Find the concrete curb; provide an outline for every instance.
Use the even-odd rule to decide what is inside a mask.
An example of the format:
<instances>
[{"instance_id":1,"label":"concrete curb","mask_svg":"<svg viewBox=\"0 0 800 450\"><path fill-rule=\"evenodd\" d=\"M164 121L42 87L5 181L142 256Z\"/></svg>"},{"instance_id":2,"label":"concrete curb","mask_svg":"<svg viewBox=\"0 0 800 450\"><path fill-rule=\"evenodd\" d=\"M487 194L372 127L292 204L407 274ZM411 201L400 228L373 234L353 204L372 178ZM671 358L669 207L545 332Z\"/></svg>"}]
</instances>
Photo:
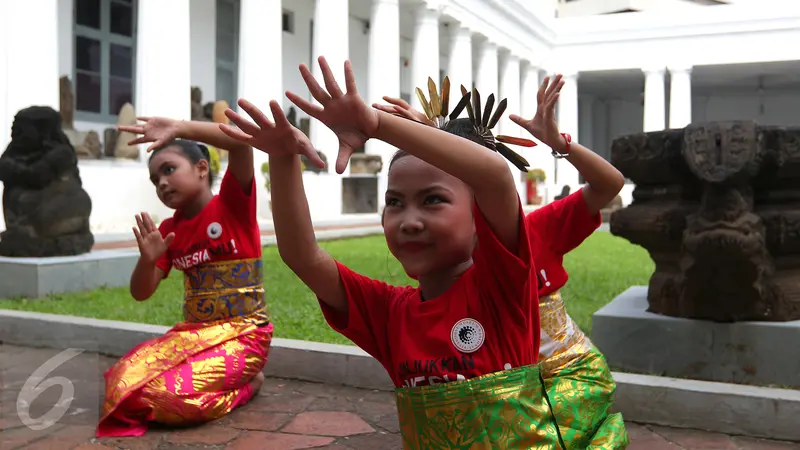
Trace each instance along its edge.
<instances>
[{"instance_id":1,"label":"concrete curb","mask_svg":"<svg viewBox=\"0 0 800 450\"><path fill-rule=\"evenodd\" d=\"M800 391L689 380L623 373L613 373L617 384L614 409L622 412L626 420L674 427L699 429L723 433L786 440L800 441L800 429L797 425L797 418L800 414ZM163 334L169 327L77 317L16 311L0 310L0 342L8 344L61 349L75 348L120 357L141 341ZM375 359L356 347L275 338L273 342L265 373L271 376L381 390L392 390L392 384L384 369Z\"/></svg>"}]
</instances>

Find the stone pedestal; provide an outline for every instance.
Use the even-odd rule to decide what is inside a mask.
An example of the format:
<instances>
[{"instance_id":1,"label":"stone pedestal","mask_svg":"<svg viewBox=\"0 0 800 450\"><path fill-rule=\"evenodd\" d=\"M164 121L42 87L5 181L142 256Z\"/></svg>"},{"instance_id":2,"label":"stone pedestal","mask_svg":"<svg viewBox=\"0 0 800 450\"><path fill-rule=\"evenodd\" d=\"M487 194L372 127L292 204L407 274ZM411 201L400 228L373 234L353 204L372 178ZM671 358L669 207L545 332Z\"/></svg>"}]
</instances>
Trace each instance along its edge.
<instances>
[{"instance_id":1,"label":"stone pedestal","mask_svg":"<svg viewBox=\"0 0 800 450\"><path fill-rule=\"evenodd\" d=\"M613 370L691 379L782 387L800 388L800 345L800 321L778 322L750 322L722 323L665 316L648 311L647 286L633 286L594 314L591 340L605 355Z\"/></svg>"},{"instance_id":2,"label":"stone pedestal","mask_svg":"<svg viewBox=\"0 0 800 450\"><path fill-rule=\"evenodd\" d=\"M342 177L342 214L350 214L373 213L378 212L378 177L366 175L368 176L362 176Z\"/></svg>"}]
</instances>

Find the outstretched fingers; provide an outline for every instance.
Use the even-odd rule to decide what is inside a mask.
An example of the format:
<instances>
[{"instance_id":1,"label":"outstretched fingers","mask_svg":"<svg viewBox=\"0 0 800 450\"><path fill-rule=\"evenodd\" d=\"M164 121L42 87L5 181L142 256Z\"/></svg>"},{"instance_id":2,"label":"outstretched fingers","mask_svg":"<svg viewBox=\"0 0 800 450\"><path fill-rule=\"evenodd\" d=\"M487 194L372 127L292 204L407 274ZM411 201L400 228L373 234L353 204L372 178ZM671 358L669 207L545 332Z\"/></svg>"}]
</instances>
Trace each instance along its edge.
<instances>
[{"instance_id":1,"label":"outstretched fingers","mask_svg":"<svg viewBox=\"0 0 800 450\"><path fill-rule=\"evenodd\" d=\"M245 133L239 129L226 124L219 124L219 129L224 133L230 137L234 139L238 140L242 142L249 143L252 138L252 136Z\"/></svg>"},{"instance_id":2,"label":"outstretched fingers","mask_svg":"<svg viewBox=\"0 0 800 450\"><path fill-rule=\"evenodd\" d=\"M239 128L242 132L251 136L258 134L260 132L261 128L252 122L246 119L242 116L234 111L230 109L226 109L225 114L227 118Z\"/></svg>"},{"instance_id":3,"label":"outstretched fingers","mask_svg":"<svg viewBox=\"0 0 800 450\"><path fill-rule=\"evenodd\" d=\"M326 87L331 98L341 98L344 94L341 90L333 74L333 73L324 56L319 56L318 61Z\"/></svg>"},{"instance_id":4,"label":"outstretched fingers","mask_svg":"<svg viewBox=\"0 0 800 450\"><path fill-rule=\"evenodd\" d=\"M269 129L274 128L275 125L271 122L261 110L248 101L242 98L238 100L238 105L252 118L256 125L262 129ZM254 126L252 130L251 129L239 126L245 131L250 134L255 134L251 131L256 131Z\"/></svg>"},{"instance_id":5,"label":"outstretched fingers","mask_svg":"<svg viewBox=\"0 0 800 450\"><path fill-rule=\"evenodd\" d=\"M403 109L409 110L411 107L406 101L401 98L396 98L388 96L383 96L382 99L388 103L395 105Z\"/></svg>"},{"instance_id":6,"label":"outstretched fingers","mask_svg":"<svg viewBox=\"0 0 800 450\"><path fill-rule=\"evenodd\" d=\"M294 104L303 111L310 116L318 119L323 112L325 108L313 104L307 100L288 90L286 93L287 98Z\"/></svg>"},{"instance_id":7,"label":"outstretched fingers","mask_svg":"<svg viewBox=\"0 0 800 450\"><path fill-rule=\"evenodd\" d=\"M344 64L345 81L347 93L351 95L357 95L358 93L357 87L353 70L351 62L347 59Z\"/></svg>"},{"instance_id":8,"label":"outstretched fingers","mask_svg":"<svg viewBox=\"0 0 800 450\"><path fill-rule=\"evenodd\" d=\"M545 99L545 93L547 88L549 84L550 78L549 76L545 76L538 90L537 95L537 104L541 105L542 104L544 103Z\"/></svg>"},{"instance_id":9,"label":"outstretched fingers","mask_svg":"<svg viewBox=\"0 0 800 450\"><path fill-rule=\"evenodd\" d=\"M331 100L331 96L320 86L318 82L312 74L309 68L302 63L299 68L302 77L314 99L316 99L320 104L324 105Z\"/></svg>"}]
</instances>

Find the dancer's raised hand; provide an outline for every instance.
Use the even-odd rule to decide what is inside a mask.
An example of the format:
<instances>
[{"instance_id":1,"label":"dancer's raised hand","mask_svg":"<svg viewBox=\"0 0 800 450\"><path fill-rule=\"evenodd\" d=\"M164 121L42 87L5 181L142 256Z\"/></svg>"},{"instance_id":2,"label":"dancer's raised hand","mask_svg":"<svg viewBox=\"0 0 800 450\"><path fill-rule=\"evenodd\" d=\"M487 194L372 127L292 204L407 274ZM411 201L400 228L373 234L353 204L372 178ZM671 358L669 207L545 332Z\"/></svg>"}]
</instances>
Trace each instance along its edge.
<instances>
[{"instance_id":1,"label":"dancer's raised hand","mask_svg":"<svg viewBox=\"0 0 800 450\"><path fill-rule=\"evenodd\" d=\"M336 164L336 173L343 173L352 154L373 136L378 127L379 121L378 111L368 106L358 94L355 79L350 61L345 61L344 67L346 88L346 93L342 92L325 58L321 55L318 60L327 90L322 88L316 80L307 66L301 64L300 72L312 95L321 105L316 105L293 93L287 91L286 95L291 101L310 116L319 120L331 129L338 137L340 146Z\"/></svg>"},{"instance_id":2,"label":"dancer's raised hand","mask_svg":"<svg viewBox=\"0 0 800 450\"><path fill-rule=\"evenodd\" d=\"M537 93L537 110L535 116L531 119L524 119L517 115L510 115L509 119L520 126L524 128L534 136L548 146L560 153L562 149L566 146L566 142L559 132L558 125L555 118L555 105L559 97L560 91L564 84L561 74L557 74L551 84L549 76L545 77Z\"/></svg>"},{"instance_id":3,"label":"dancer's raised hand","mask_svg":"<svg viewBox=\"0 0 800 450\"><path fill-rule=\"evenodd\" d=\"M376 103L372 104L373 108L392 114L399 115L403 117L423 123L433 125L432 123L423 112L413 109L404 99L387 96L383 96L382 99L391 105L387 105Z\"/></svg>"},{"instance_id":4,"label":"dancer's raised hand","mask_svg":"<svg viewBox=\"0 0 800 450\"><path fill-rule=\"evenodd\" d=\"M223 124L219 125L220 129L229 136L240 141L247 143L251 146L270 154L301 154L306 156L311 163L321 168L325 168L325 163L321 159L311 143L303 132L290 124L278 102L274 100L270 101L269 105L275 122L270 121L262 111L245 99L239 99L238 104L252 119L255 123L249 121L231 109L226 109L225 114L238 128Z\"/></svg>"},{"instance_id":5,"label":"dancer's raised hand","mask_svg":"<svg viewBox=\"0 0 800 450\"><path fill-rule=\"evenodd\" d=\"M127 126L123 125L117 127L120 132L127 132L142 135L127 143L129 145L136 145L144 143L153 142L145 151L149 152L158 148L172 141L178 137L180 121L162 117L139 117L138 120L145 123Z\"/></svg>"},{"instance_id":6,"label":"dancer's raised hand","mask_svg":"<svg viewBox=\"0 0 800 450\"><path fill-rule=\"evenodd\" d=\"M162 237L161 233L148 213L144 212L136 216L137 227L133 227L133 231L139 248L141 257L153 264L164 254L175 237L175 233L170 233L166 236Z\"/></svg>"}]
</instances>

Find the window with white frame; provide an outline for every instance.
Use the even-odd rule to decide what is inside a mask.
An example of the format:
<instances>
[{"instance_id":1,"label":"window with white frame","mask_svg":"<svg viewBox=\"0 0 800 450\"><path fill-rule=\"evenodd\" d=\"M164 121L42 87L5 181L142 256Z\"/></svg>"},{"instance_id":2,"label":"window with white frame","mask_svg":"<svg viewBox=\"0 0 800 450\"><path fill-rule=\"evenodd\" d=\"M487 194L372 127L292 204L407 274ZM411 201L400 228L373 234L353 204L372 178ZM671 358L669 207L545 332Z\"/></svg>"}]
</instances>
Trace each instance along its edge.
<instances>
[{"instance_id":1,"label":"window with white frame","mask_svg":"<svg viewBox=\"0 0 800 450\"><path fill-rule=\"evenodd\" d=\"M238 96L238 58L239 36L239 22L240 0L216 0L216 100L225 100L232 108L236 103Z\"/></svg>"},{"instance_id":2,"label":"window with white frame","mask_svg":"<svg viewBox=\"0 0 800 450\"><path fill-rule=\"evenodd\" d=\"M135 65L136 0L74 0L74 51L73 72L76 118L83 120L114 123L121 108L127 102L133 102L134 95Z\"/></svg>"}]
</instances>

